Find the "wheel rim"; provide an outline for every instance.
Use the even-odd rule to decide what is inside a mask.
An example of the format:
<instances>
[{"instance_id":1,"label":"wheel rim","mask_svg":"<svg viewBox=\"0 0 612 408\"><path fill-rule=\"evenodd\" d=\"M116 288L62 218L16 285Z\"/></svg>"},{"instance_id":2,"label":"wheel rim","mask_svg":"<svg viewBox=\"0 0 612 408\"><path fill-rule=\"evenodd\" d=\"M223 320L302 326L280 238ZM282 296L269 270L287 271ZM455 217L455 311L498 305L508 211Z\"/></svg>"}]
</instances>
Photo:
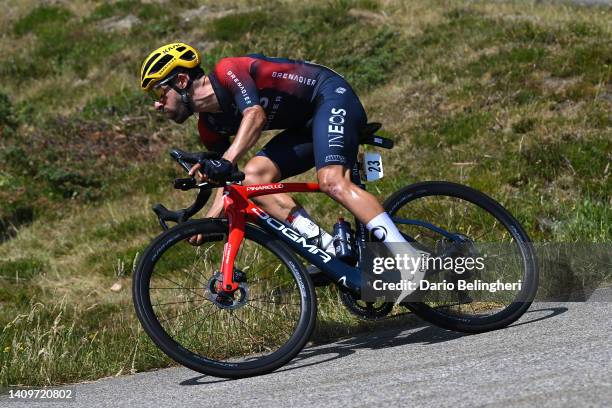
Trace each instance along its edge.
<instances>
[{"instance_id":1,"label":"wheel rim","mask_svg":"<svg viewBox=\"0 0 612 408\"><path fill-rule=\"evenodd\" d=\"M473 257L484 257L484 271L474 270L463 275L451 272L428 274L426 279L430 282L442 286L444 282L452 282L457 286L460 279L472 284L479 280L483 282L494 282L498 279L503 283L521 283L520 290L517 285L513 290L498 291L494 293L484 290L426 290L419 299L420 304L434 310L437 314L444 315L457 320L470 319L494 320L516 305L516 301L529 301L525 284L527 262L525 258L524 243L516 230L512 231L507 228L507 221L496 218L490 205L484 204L485 209L471 200L460 196L449 196L433 191L422 190L419 195L411 195L392 206L389 214L394 218L408 218L429 222L449 232L460 234L468 239L474 250ZM414 238L425 247L433 250L449 239L440 234L422 226L396 224L403 234Z\"/></svg>"},{"instance_id":2,"label":"wheel rim","mask_svg":"<svg viewBox=\"0 0 612 408\"><path fill-rule=\"evenodd\" d=\"M247 281L240 284L244 290L234 301L245 295L246 301L237 307L222 307L211 300L211 280L218 272L223 251L223 240L208 242L200 247L193 247L180 241L165 248L152 267L148 284L151 318L167 336L189 353L191 358L199 359L206 363L218 363L220 367L229 362L233 367L242 366L247 367L273 360L285 353L284 349L297 335L298 327L305 317L304 283L298 273L291 269L269 249L246 238L235 261L235 269L244 273Z\"/></svg>"}]
</instances>

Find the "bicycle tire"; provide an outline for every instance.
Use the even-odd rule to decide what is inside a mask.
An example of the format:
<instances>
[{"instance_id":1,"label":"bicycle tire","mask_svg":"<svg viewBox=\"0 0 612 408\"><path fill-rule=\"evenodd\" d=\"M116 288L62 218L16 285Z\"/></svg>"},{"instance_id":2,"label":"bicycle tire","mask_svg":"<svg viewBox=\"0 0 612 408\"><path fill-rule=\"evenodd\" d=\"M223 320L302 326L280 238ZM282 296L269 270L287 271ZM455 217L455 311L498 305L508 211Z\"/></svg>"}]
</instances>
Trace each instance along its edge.
<instances>
[{"instance_id":1,"label":"bicycle tire","mask_svg":"<svg viewBox=\"0 0 612 408\"><path fill-rule=\"evenodd\" d=\"M506 229L518 247L522 258L523 266L523 286L514 298L520 301L514 301L498 313L487 316L464 316L449 312L442 307L435 307L424 302L410 302L403 304L426 321L446 329L470 333L479 333L499 329L507 326L517 320L529 307L536 294L538 285L538 270L537 261L534 249L527 234L518 221L500 204L485 194L467 186L449 182L430 181L410 185L399 190L392 195L382 205L391 217L407 205L425 197L441 196L464 200L477 206L491 215ZM435 223L436 219L426 220Z\"/></svg>"},{"instance_id":2,"label":"bicycle tire","mask_svg":"<svg viewBox=\"0 0 612 408\"><path fill-rule=\"evenodd\" d=\"M239 378L264 374L283 366L300 352L308 340L315 326L317 305L315 290L310 278L297 258L283 243L257 227L249 224L246 225L244 242L250 242L264 248L277 258L277 264L285 266L299 291L300 302L299 319L293 332L286 342L275 351L263 357L256 357L252 360L241 362L217 360L201 355L189 349L187 345L179 343L162 325L151 303L151 280L154 275L156 266L170 249L179 245L191 246L183 240L197 234L204 234L206 239L219 241L228 231L228 222L224 219L190 220L162 233L151 243L140 259L133 278L133 297L136 313L145 331L151 339L164 353L177 362L200 373L227 378ZM217 337L225 333L215 333ZM236 312L233 310L227 314Z\"/></svg>"}]
</instances>

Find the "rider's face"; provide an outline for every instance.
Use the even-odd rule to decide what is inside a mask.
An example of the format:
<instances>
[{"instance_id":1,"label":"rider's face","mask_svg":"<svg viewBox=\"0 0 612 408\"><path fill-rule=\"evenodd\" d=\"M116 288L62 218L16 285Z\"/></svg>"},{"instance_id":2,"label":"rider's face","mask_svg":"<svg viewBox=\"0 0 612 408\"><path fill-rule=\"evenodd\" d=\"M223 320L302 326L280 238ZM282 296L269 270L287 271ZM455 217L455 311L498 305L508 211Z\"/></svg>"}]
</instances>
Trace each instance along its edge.
<instances>
[{"instance_id":1,"label":"rider's face","mask_svg":"<svg viewBox=\"0 0 612 408\"><path fill-rule=\"evenodd\" d=\"M174 111L175 111L174 106L176 103L173 93L177 93L170 86L166 85L162 85L157 88L157 95L155 95L157 98L154 103L155 110L165 113L168 118L172 120Z\"/></svg>"},{"instance_id":2,"label":"rider's face","mask_svg":"<svg viewBox=\"0 0 612 408\"><path fill-rule=\"evenodd\" d=\"M160 88L160 94L159 99L154 102L154 106L157 111L164 112L167 118L177 123L182 123L192 114L181 100L180 94L173 88L167 85L162 85Z\"/></svg>"}]
</instances>

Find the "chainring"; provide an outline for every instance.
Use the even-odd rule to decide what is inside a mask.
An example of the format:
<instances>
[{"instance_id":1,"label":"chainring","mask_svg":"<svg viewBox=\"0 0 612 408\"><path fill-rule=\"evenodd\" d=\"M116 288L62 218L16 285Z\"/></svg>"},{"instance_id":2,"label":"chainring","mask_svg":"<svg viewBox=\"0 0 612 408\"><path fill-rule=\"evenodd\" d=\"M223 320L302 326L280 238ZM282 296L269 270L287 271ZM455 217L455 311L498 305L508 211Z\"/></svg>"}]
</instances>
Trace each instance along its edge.
<instances>
[{"instance_id":1,"label":"chainring","mask_svg":"<svg viewBox=\"0 0 612 408\"><path fill-rule=\"evenodd\" d=\"M385 302L366 302L356 298L351 292L343 290L340 294L340 297L343 304L352 314L364 320L379 320L385 318L393 310L393 303Z\"/></svg>"}]
</instances>

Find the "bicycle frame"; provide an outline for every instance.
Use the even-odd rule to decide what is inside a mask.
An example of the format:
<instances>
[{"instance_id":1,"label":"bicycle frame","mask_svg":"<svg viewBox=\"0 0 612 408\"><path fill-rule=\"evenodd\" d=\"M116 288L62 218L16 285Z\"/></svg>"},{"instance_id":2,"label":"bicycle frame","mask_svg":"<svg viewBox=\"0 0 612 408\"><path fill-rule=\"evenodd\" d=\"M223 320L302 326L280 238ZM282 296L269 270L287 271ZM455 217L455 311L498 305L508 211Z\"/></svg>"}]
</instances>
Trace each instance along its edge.
<instances>
[{"instance_id":1,"label":"bicycle frame","mask_svg":"<svg viewBox=\"0 0 612 408\"><path fill-rule=\"evenodd\" d=\"M237 289L238 285L233 279L234 260L237 254L244 236L246 222L254 223L289 246L294 251L316 266L336 282L341 284L355 294L359 294L361 290L361 273L359 268L351 266L335 258L315 245L310 245L299 233L268 214L249 200L254 197L272 194L302 192L309 193L320 192L319 185L315 183L271 183L245 186L237 185L227 185L224 189L223 203L229 226L229 232L227 242L224 247L221 269L222 281L222 286L225 291L231 292Z\"/></svg>"}]
</instances>

